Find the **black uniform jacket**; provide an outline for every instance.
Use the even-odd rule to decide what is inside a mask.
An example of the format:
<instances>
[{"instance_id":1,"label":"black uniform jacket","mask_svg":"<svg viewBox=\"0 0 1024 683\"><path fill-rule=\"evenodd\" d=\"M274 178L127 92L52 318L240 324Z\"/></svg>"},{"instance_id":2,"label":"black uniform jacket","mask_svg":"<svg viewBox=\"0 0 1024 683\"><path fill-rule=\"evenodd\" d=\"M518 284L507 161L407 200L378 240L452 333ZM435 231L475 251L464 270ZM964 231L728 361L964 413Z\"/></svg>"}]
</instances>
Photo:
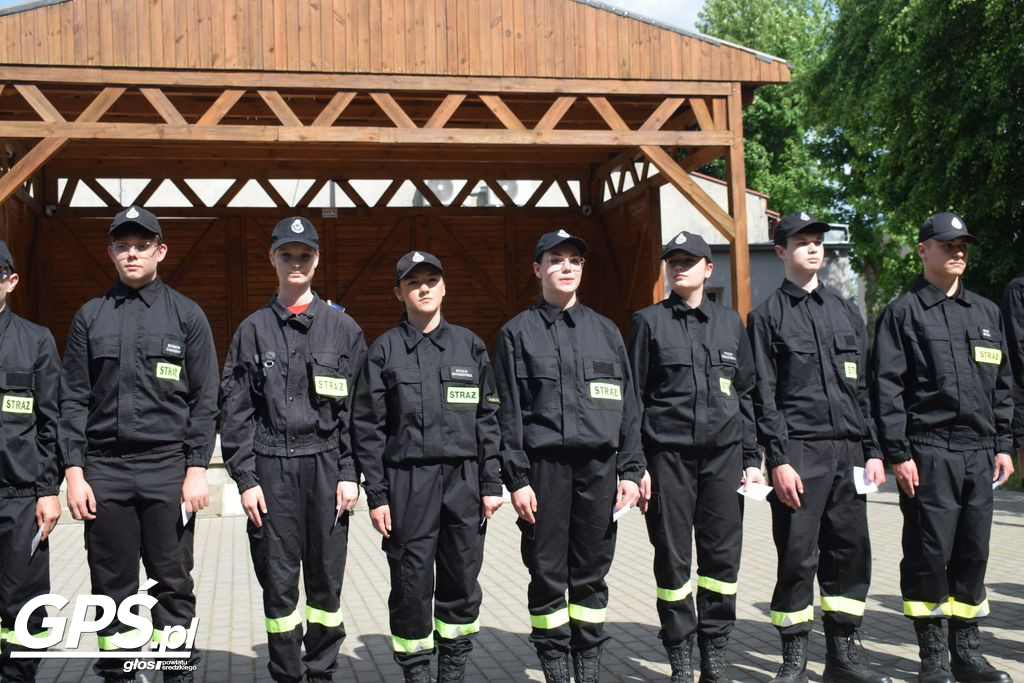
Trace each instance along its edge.
<instances>
[{"instance_id":1,"label":"black uniform jacket","mask_svg":"<svg viewBox=\"0 0 1024 683\"><path fill-rule=\"evenodd\" d=\"M638 400L625 346L618 328L611 321L579 303L564 311L542 300L506 323L499 335L495 360L496 377L501 402L499 413L502 437L502 464L505 483L513 491L528 485L530 465L526 451L552 448L617 451L616 468L618 477L639 483L646 466L640 441Z\"/></svg>"},{"instance_id":2,"label":"black uniform jacket","mask_svg":"<svg viewBox=\"0 0 1024 683\"><path fill-rule=\"evenodd\" d=\"M1012 430L1014 437L1014 447L1024 449L1024 273L1010 282L1004 294L1001 307L1010 362L1013 375L1013 393L1014 415L1012 423Z\"/></svg>"},{"instance_id":3,"label":"black uniform jacket","mask_svg":"<svg viewBox=\"0 0 1024 683\"><path fill-rule=\"evenodd\" d=\"M293 314L275 298L244 320L237 330L231 343L221 381L222 449L225 465L241 492L257 485L256 455L287 457L326 453L338 453L338 481L358 481L351 451L351 394L354 377L365 357L366 347L362 331L349 315L339 311L315 296L304 313Z\"/></svg>"},{"instance_id":4,"label":"black uniform jacket","mask_svg":"<svg viewBox=\"0 0 1024 683\"><path fill-rule=\"evenodd\" d=\"M0 498L57 496L62 475L57 452L57 394L60 372L60 362L54 340L49 331L14 314L8 305L0 313Z\"/></svg>"},{"instance_id":5,"label":"black uniform jacket","mask_svg":"<svg viewBox=\"0 0 1024 683\"><path fill-rule=\"evenodd\" d=\"M865 459L880 457L870 413L870 397L867 387L867 331L855 306L822 284L810 292L785 279L781 286L748 315L748 332L754 357L756 381L753 397L759 443L764 447L767 467L788 464L787 451L789 440L860 440Z\"/></svg>"},{"instance_id":6,"label":"black uniform jacket","mask_svg":"<svg viewBox=\"0 0 1024 683\"><path fill-rule=\"evenodd\" d=\"M910 443L920 443L955 450L994 449L999 452L1011 451L1012 379L1000 313L996 304L960 286L959 291L951 298L919 276L912 288L887 306L877 323L874 359L874 409L882 448L889 462L902 462L911 458Z\"/></svg>"},{"instance_id":7,"label":"black uniform jacket","mask_svg":"<svg viewBox=\"0 0 1024 683\"><path fill-rule=\"evenodd\" d=\"M164 450L184 453L187 466L207 466L214 446L217 405L217 359L209 323L198 304L157 279L137 291L119 282L109 292L86 303L75 315L69 333L61 376L59 441L64 466L83 466L86 452L116 454Z\"/></svg>"},{"instance_id":8,"label":"black uniform jacket","mask_svg":"<svg viewBox=\"0 0 1024 683\"><path fill-rule=\"evenodd\" d=\"M499 450L500 438L496 414L498 406L493 374L485 346L480 338L468 329L447 323L443 318L437 328L424 335L403 317L402 322L377 339L370 348L358 379L354 405L353 434L356 458L363 477L368 506L373 508L388 504L388 486L384 468L475 459L479 460L481 495L501 495Z\"/></svg>"},{"instance_id":9,"label":"black uniform jacket","mask_svg":"<svg viewBox=\"0 0 1024 683\"><path fill-rule=\"evenodd\" d=\"M643 447L648 456L660 452L681 452L689 448L721 448L742 442L744 466L760 466L760 455L756 442L752 396L754 381L753 359L745 328L738 313L706 298L693 309L674 291L667 299L637 312L633 319L629 356L638 387L642 413L641 432Z\"/></svg>"}]
</instances>

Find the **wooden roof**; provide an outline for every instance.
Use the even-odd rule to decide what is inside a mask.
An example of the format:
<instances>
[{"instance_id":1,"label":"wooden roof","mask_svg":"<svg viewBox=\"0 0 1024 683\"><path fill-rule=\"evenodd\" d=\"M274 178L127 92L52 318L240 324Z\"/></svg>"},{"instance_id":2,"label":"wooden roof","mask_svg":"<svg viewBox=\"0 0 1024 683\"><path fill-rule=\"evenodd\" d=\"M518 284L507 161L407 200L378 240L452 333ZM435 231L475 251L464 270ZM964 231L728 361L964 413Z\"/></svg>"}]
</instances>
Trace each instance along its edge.
<instances>
[{"instance_id":1,"label":"wooden roof","mask_svg":"<svg viewBox=\"0 0 1024 683\"><path fill-rule=\"evenodd\" d=\"M572 0L36 0L0 13L0 63L13 65L306 72L581 79L724 81L758 84L788 82L791 70L785 61L697 34L679 31L591 4Z\"/></svg>"}]
</instances>

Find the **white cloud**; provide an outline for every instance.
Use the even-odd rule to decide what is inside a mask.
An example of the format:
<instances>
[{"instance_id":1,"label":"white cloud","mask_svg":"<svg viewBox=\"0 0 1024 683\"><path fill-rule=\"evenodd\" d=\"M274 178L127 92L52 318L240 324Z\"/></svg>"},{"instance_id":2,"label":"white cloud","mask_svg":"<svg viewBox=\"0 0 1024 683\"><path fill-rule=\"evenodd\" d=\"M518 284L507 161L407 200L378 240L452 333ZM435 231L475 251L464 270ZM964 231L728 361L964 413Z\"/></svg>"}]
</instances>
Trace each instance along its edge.
<instances>
[{"instance_id":1,"label":"white cloud","mask_svg":"<svg viewBox=\"0 0 1024 683\"><path fill-rule=\"evenodd\" d=\"M606 4L615 6L627 11L641 15L678 27L688 30L695 30L695 23L699 12L704 4L704 0L603 0Z\"/></svg>"}]
</instances>

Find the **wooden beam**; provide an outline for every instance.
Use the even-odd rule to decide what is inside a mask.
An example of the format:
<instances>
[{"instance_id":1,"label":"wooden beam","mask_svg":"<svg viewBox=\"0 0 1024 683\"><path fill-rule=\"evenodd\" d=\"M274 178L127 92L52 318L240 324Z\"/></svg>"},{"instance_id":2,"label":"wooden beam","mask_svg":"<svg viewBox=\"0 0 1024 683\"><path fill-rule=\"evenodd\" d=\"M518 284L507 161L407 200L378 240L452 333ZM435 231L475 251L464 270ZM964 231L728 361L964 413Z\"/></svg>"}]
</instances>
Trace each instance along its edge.
<instances>
[{"instance_id":1,"label":"wooden beam","mask_svg":"<svg viewBox=\"0 0 1024 683\"><path fill-rule=\"evenodd\" d=\"M30 84L15 84L15 88L28 103L37 114L45 121L55 123L67 121L40 90L37 86Z\"/></svg>"},{"instance_id":2,"label":"wooden beam","mask_svg":"<svg viewBox=\"0 0 1024 683\"><path fill-rule=\"evenodd\" d=\"M553 178L541 182L533 193L524 205L526 207L531 207L536 206L539 201L553 184L554 182Z\"/></svg>"},{"instance_id":3,"label":"wooden beam","mask_svg":"<svg viewBox=\"0 0 1024 683\"><path fill-rule=\"evenodd\" d=\"M579 203L575 197L571 187L569 185L567 180L560 178L557 182L569 207L579 207Z\"/></svg>"},{"instance_id":4,"label":"wooden beam","mask_svg":"<svg viewBox=\"0 0 1024 683\"><path fill-rule=\"evenodd\" d=\"M314 127L331 127L356 96L356 92L336 92L325 107L316 118L311 125Z\"/></svg>"},{"instance_id":5,"label":"wooden beam","mask_svg":"<svg viewBox=\"0 0 1024 683\"><path fill-rule=\"evenodd\" d=\"M692 111L700 129L704 131L713 131L716 129L715 124L704 98L690 98L689 103Z\"/></svg>"},{"instance_id":6,"label":"wooden beam","mask_svg":"<svg viewBox=\"0 0 1024 683\"><path fill-rule=\"evenodd\" d=\"M746 191L742 113L742 94L739 84L734 84L733 93L728 99L728 128L735 138L734 144L730 146L727 156L727 181L729 213L732 217L734 234L730 247L731 271L731 281L733 297L733 306L745 320L751 306L749 249L747 230Z\"/></svg>"},{"instance_id":7,"label":"wooden beam","mask_svg":"<svg viewBox=\"0 0 1024 683\"><path fill-rule=\"evenodd\" d=\"M202 207L206 205L198 195L188 184L183 178L169 178L170 181L194 207Z\"/></svg>"},{"instance_id":8,"label":"wooden beam","mask_svg":"<svg viewBox=\"0 0 1024 683\"><path fill-rule=\"evenodd\" d=\"M496 180L490 179L485 179L484 181L490 189L499 199L505 207L512 207L517 206L515 202L507 192L500 185Z\"/></svg>"},{"instance_id":9,"label":"wooden beam","mask_svg":"<svg viewBox=\"0 0 1024 683\"><path fill-rule=\"evenodd\" d=\"M605 96L592 96L587 99L597 112L610 128L615 131L629 131L631 130Z\"/></svg>"},{"instance_id":10,"label":"wooden beam","mask_svg":"<svg viewBox=\"0 0 1024 683\"><path fill-rule=\"evenodd\" d=\"M422 180L415 180L411 181L413 185L427 201L430 206L444 206L444 204L428 185Z\"/></svg>"},{"instance_id":11,"label":"wooden beam","mask_svg":"<svg viewBox=\"0 0 1024 683\"><path fill-rule=\"evenodd\" d=\"M288 202L284 199L273 185L266 177L255 178L256 181L268 196L274 203L277 208L285 208L289 207Z\"/></svg>"},{"instance_id":12,"label":"wooden beam","mask_svg":"<svg viewBox=\"0 0 1024 683\"><path fill-rule=\"evenodd\" d=\"M398 128L413 129L417 128L415 123L393 97L388 93L381 93L371 93L370 96L385 114Z\"/></svg>"},{"instance_id":13,"label":"wooden beam","mask_svg":"<svg viewBox=\"0 0 1024 683\"><path fill-rule=\"evenodd\" d=\"M428 120L423 128L443 128L447 123L458 108L462 105L466 96L462 94L448 94Z\"/></svg>"},{"instance_id":14,"label":"wooden beam","mask_svg":"<svg viewBox=\"0 0 1024 683\"><path fill-rule=\"evenodd\" d=\"M146 99L153 107L154 109L167 124L174 126L186 126L188 123L162 90L158 88L145 87L139 89Z\"/></svg>"},{"instance_id":15,"label":"wooden beam","mask_svg":"<svg viewBox=\"0 0 1024 683\"><path fill-rule=\"evenodd\" d=\"M449 202L448 206L453 207L461 207L478 183L480 179L468 178L465 183L453 199Z\"/></svg>"},{"instance_id":16,"label":"wooden beam","mask_svg":"<svg viewBox=\"0 0 1024 683\"><path fill-rule=\"evenodd\" d=\"M197 125L217 125L223 118L245 94L246 89L225 89L218 97L202 116L197 121Z\"/></svg>"},{"instance_id":17,"label":"wooden beam","mask_svg":"<svg viewBox=\"0 0 1024 683\"><path fill-rule=\"evenodd\" d=\"M300 198L296 204L296 208L308 207L309 203L317 196L329 180L323 179L318 179L313 181L305 193Z\"/></svg>"},{"instance_id":18,"label":"wooden beam","mask_svg":"<svg viewBox=\"0 0 1024 683\"><path fill-rule=\"evenodd\" d=\"M656 109L639 129L644 131L651 130L659 130L674 114L684 102L684 98L666 98Z\"/></svg>"},{"instance_id":19,"label":"wooden beam","mask_svg":"<svg viewBox=\"0 0 1024 683\"><path fill-rule=\"evenodd\" d=\"M733 218L724 211L718 205L665 150L659 147L641 146L641 150L667 179L671 183L684 195L702 215L706 218L732 243L734 237Z\"/></svg>"},{"instance_id":20,"label":"wooden beam","mask_svg":"<svg viewBox=\"0 0 1024 683\"><path fill-rule=\"evenodd\" d=\"M104 204L109 207L121 207L120 201L112 195L94 178L83 178L82 182L93 191Z\"/></svg>"},{"instance_id":21,"label":"wooden beam","mask_svg":"<svg viewBox=\"0 0 1024 683\"><path fill-rule=\"evenodd\" d=\"M378 198L374 206L375 208L382 207L387 207L387 205L395 195L404 183L404 179L393 179L383 193Z\"/></svg>"},{"instance_id":22,"label":"wooden beam","mask_svg":"<svg viewBox=\"0 0 1024 683\"><path fill-rule=\"evenodd\" d=\"M553 104L548 109L534 128L536 130L553 130L577 100L576 97L561 96L557 98Z\"/></svg>"},{"instance_id":23,"label":"wooden beam","mask_svg":"<svg viewBox=\"0 0 1024 683\"><path fill-rule=\"evenodd\" d=\"M524 130L526 127L516 115L511 110L499 96L491 95L479 95L480 99L502 124L509 130Z\"/></svg>"},{"instance_id":24,"label":"wooden beam","mask_svg":"<svg viewBox=\"0 0 1024 683\"><path fill-rule=\"evenodd\" d=\"M347 179L336 179L335 181L339 187L357 207L364 208L368 207L367 203Z\"/></svg>"},{"instance_id":25,"label":"wooden beam","mask_svg":"<svg viewBox=\"0 0 1024 683\"><path fill-rule=\"evenodd\" d=\"M303 127L302 123L280 94L274 90L259 90L258 93L281 123L282 125L290 127Z\"/></svg>"}]
</instances>

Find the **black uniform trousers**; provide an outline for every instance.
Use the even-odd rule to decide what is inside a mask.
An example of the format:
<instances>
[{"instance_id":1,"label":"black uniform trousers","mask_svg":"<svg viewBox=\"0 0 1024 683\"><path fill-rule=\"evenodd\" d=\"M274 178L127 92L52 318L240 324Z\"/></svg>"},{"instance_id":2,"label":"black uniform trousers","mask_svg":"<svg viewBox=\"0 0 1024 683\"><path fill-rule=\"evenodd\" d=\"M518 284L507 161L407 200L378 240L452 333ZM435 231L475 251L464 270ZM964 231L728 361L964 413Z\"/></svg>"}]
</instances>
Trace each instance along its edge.
<instances>
[{"instance_id":1,"label":"black uniform trousers","mask_svg":"<svg viewBox=\"0 0 1024 683\"><path fill-rule=\"evenodd\" d=\"M15 621L22 607L31 599L49 592L49 540L40 542L35 554L30 556L31 542L38 530L35 519L37 497L0 498L0 570L0 631L2 635L0 659L0 679L12 682L33 681L40 659L15 659L10 657L11 651L26 650L14 634ZM46 615L46 608L38 608L28 617L27 628L30 635L39 635L45 632L41 622Z\"/></svg>"},{"instance_id":2,"label":"black uniform trousers","mask_svg":"<svg viewBox=\"0 0 1024 683\"><path fill-rule=\"evenodd\" d=\"M390 537L381 541L390 567L391 589L389 598L390 626L395 659L403 668L429 661L435 645L443 652L467 653L473 649L469 635L479 632L479 610L482 598L478 577L482 567L485 530L482 519L478 461L468 459L460 462L407 463L401 467L387 467L388 497L392 526Z\"/></svg>"},{"instance_id":3,"label":"black uniform trousers","mask_svg":"<svg viewBox=\"0 0 1024 683\"><path fill-rule=\"evenodd\" d=\"M195 600L192 577L195 516L186 525L182 525L180 496L186 470L184 455L179 452L148 452L122 456L87 454L83 473L96 498L96 519L85 522L85 541L93 594L110 596L116 605L139 591L139 560L141 556L147 578L156 582L147 592L158 602L151 612L155 640L159 638L163 630L171 626L189 627L195 615ZM113 635L133 631L115 618L113 622L99 631L99 650L118 650L108 639ZM123 659L98 659L93 669L100 677L124 676ZM199 660L198 652L193 646L189 664L196 665Z\"/></svg>"},{"instance_id":4,"label":"black uniform trousers","mask_svg":"<svg viewBox=\"0 0 1024 683\"><path fill-rule=\"evenodd\" d=\"M692 448L684 452L665 452L648 455L648 469L652 477L653 493L650 508L645 516L650 540L654 548L654 572L657 584L657 607L662 627L659 636L667 647L678 644L697 630L711 638L730 635L735 620L738 573L742 544L743 499L736 491L742 467L742 454L740 443L723 449ZM691 575L691 547L694 531L696 535L697 562L696 613L694 607Z\"/></svg>"},{"instance_id":5,"label":"black uniform trousers","mask_svg":"<svg viewBox=\"0 0 1024 683\"><path fill-rule=\"evenodd\" d=\"M789 462L801 477L804 489L800 509L793 510L779 501L774 493L770 497L773 521L773 534L778 556L777 580L771 603L771 620L783 636L810 632L813 621L813 581L817 571L823 617L840 626L859 627L862 621L871 574L871 553L867 522L865 496L856 493L851 468L864 465L862 446L859 441L837 440L797 441L790 440L786 452Z\"/></svg>"},{"instance_id":6,"label":"black uniform trousers","mask_svg":"<svg viewBox=\"0 0 1024 683\"><path fill-rule=\"evenodd\" d=\"M957 452L934 446L911 444L912 456L918 468L920 483L911 499L900 490L900 505L904 520L902 539L903 557L900 565L904 615L914 618L950 617L973 623L989 613L984 580L988 559L993 510L992 480L994 469L994 454L991 449Z\"/></svg>"},{"instance_id":7,"label":"black uniform trousers","mask_svg":"<svg viewBox=\"0 0 1024 683\"><path fill-rule=\"evenodd\" d=\"M340 598L347 554L349 514L337 514L338 454L334 451L304 456L281 457L257 455L256 470L267 508L260 528L248 522L247 528L255 573L262 588L269 657L268 669L274 681L300 681L305 668L310 677L327 677L336 670L339 648L345 636ZM306 600L306 630L303 634L302 615L298 608L300 563L302 570ZM304 644L305 656L300 654Z\"/></svg>"},{"instance_id":8,"label":"black uniform trousers","mask_svg":"<svg viewBox=\"0 0 1024 683\"><path fill-rule=\"evenodd\" d=\"M609 593L605 579L614 556L616 527L611 518L617 487L616 462L614 453L589 450L553 449L527 452L531 463L530 482L537 499L536 525L518 521L522 533L521 548L523 560L531 575L528 590L528 605L532 630L530 640L538 650L582 650L600 646L609 638L603 633Z\"/></svg>"}]
</instances>

